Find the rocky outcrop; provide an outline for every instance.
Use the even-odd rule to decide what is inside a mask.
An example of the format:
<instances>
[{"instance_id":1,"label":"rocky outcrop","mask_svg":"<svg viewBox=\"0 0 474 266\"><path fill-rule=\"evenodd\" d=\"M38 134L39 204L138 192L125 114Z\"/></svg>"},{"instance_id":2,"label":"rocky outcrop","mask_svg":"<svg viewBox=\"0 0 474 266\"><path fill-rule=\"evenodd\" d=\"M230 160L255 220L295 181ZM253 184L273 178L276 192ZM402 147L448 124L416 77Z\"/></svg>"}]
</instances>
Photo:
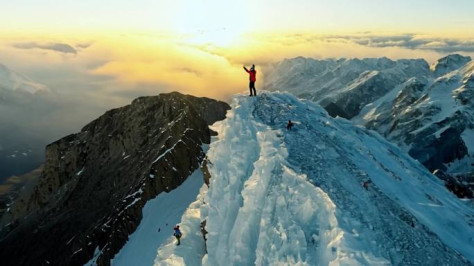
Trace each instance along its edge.
<instances>
[{"instance_id":1,"label":"rocky outcrop","mask_svg":"<svg viewBox=\"0 0 474 266\"><path fill-rule=\"evenodd\" d=\"M470 173L455 177L450 175L439 169L437 169L432 173L445 182L445 186L456 195L461 198L473 198L474 185L473 180L474 182L474 173Z\"/></svg>"},{"instance_id":2,"label":"rocky outcrop","mask_svg":"<svg viewBox=\"0 0 474 266\"><path fill-rule=\"evenodd\" d=\"M143 206L149 200L164 191L170 191L177 187L193 172L198 169L204 155L201 145L210 142L211 132L207 125L224 118L229 106L225 103L205 98L198 98L177 93L170 93L152 97L142 97L134 100L131 105L109 111L83 128L80 133L69 135L47 146L46 151L46 161L38 184L31 195L24 199L27 216L13 206L11 221L15 226L4 227L1 233L0 254L5 265L82 265L93 258L98 265L108 265L113 257L125 243L129 234L135 230L141 219Z\"/></svg>"}]
</instances>

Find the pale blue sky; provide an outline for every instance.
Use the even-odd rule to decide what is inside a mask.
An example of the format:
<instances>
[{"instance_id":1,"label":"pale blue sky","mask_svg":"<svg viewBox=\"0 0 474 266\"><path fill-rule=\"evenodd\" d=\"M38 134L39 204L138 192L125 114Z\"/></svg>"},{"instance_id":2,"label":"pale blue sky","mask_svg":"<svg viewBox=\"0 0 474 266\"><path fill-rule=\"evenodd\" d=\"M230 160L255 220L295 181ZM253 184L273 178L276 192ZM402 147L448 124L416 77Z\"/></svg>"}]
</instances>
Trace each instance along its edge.
<instances>
[{"instance_id":1,"label":"pale blue sky","mask_svg":"<svg viewBox=\"0 0 474 266\"><path fill-rule=\"evenodd\" d=\"M21 0L9 1L3 0L0 16L0 23L4 29L66 29L70 28L99 29L121 29L168 30L175 31L210 30L222 27L236 27L243 31L256 30L307 29L324 30L358 30L417 31L454 30L468 34L474 31L474 0L356 0L304 0L222 1L214 0L190 1L138 0L133 1L123 0L84 0L80 1L66 0Z\"/></svg>"}]
</instances>

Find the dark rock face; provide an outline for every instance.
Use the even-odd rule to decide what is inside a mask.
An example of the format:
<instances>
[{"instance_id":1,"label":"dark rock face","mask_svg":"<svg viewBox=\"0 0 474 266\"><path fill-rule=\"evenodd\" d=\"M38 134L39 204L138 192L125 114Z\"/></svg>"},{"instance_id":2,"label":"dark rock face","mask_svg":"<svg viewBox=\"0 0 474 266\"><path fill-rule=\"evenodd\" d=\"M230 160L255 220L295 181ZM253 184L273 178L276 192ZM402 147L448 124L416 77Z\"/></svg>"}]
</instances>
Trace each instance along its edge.
<instances>
[{"instance_id":1,"label":"dark rock face","mask_svg":"<svg viewBox=\"0 0 474 266\"><path fill-rule=\"evenodd\" d=\"M409 153L413 158L419 159L431 172L441 166L444 171L446 170L445 164L453 161L457 159L461 159L469 153L460 135L464 128L454 127L450 127L441 134L439 138L435 138L432 134L425 135L419 134L413 142L418 144L410 150Z\"/></svg>"},{"instance_id":2,"label":"dark rock face","mask_svg":"<svg viewBox=\"0 0 474 266\"><path fill-rule=\"evenodd\" d=\"M454 177L450 175L439 169L437 169L432 173L445 182L445 186L456 195L461 198L473 198L474 185L473 180L474 182L474 173L462 174L464 175Z\"/></svg>"},{"instance_id":3,"label":"dark rock face","mask_svg":"<svg viewBox=\"0 0 474 266\"><path fill-rule=\"evenodd\" d=\"M350 115L349 115L342 110L338 105L332 102L323 107L328 113L330 116L335 117L339 116L340 117L348 119L350 118Z\"/></svg>"},{"instance_id":4,"label":"dark rock face","mask_svg":"<svg viewBox=\"0 0 474 266\"><path fill-rule=\"evenodd\" d=\"M209 99L170 93L152 97L142 97L134 100L131 105L109 111L83 128L80 133L67 136L47 146L46 151L46 161L38 184L32 194L22 200L27 203L19 210L12 206L11 224L1 230L0 256L6 265L83 265L94 256L98 265L108 265L113 257L125 243L129 234L135 230L142 217L142 208L147 201L164 191L170 191L177 187L194 171L198 169L204 155L201 145L210 142L210 132L208 125L225 118L225 113L230 107L225 103ZM24 207L29 215L23 217Z\"/></svg>"}]
</instances>

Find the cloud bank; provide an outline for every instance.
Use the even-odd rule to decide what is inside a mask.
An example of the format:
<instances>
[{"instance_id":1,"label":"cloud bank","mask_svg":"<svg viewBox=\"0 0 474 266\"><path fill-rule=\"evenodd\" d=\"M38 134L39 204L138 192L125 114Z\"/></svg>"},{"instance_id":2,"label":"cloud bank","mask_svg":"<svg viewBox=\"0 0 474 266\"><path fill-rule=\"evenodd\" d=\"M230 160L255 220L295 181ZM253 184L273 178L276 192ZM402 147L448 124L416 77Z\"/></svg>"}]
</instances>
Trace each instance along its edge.
<instances>
[{"instance_id":1,"label":"cloud bank","mask_svg":"<svg viewBox=\"0 0 474 266\"><path fill-rule=\"evenodd\" d=\"M39 49L50 50L58 52L63 53L77 54L77 50L70 45L65 43L50 43L42 44L34 42L26 42L22 43L16 43L12 45L14 47L20 49ZM87 48L87 45L86 47L82 46L79 47L83 48Z\"/></svg>"},{"instance_id":2,"label":"cloud bank","mask_svg":"<svg viewBox=\"0 0 474 266\"><path fill-rule=\"evenodd\" d=\"M474 39L457 39L449 38L431 37L415 34L406 34L383 36L385 35L373 35L369 34L357 35L344 35L324 36L319 38L329 42L346 41L363 46L372 47L394 47L410 49L430 50L442 53L452 53L456 52L461 53L469 53L474 52Z\"/></svg>"}]
</instances>

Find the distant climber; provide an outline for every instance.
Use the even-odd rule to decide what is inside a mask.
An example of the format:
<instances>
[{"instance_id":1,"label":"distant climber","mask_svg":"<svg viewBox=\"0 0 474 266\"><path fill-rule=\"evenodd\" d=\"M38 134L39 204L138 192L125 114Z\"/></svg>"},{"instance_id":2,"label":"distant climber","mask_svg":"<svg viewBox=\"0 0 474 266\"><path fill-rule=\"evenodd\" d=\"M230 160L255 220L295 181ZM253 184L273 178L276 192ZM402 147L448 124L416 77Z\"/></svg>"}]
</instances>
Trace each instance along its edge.
<instances>
[{"instance_id":1,"label":"distant climber","mask_svg":"<svg viewBox=\"0 0 474 266\"><path fill-rule=\"evenodd\" d=\"M176 225L174 228L174 234L172 234L176 237L177 241L177 245L180 245L180 239L182 235L182 234L179 228L179 225Z\"/></svg>"},{"instance_id":2,"label":"distant climber","mask_svg":"<svg viewBox=\"0 0 474 266\"><path fill-rule=\"evenodd\" d=\"M372 182L370 179L363 182L363 186L367 191L370 184Z\"/></svg>"},{"instance_id":3,"label":"distant climber","mask_svg":"<svg viewBox=\"0 0 474 266\"><path fill-rule=\"evenodd\" d=\"M287 130L291 130L294 124L293 124L291 120L289 120L287 125L286 128Z\"/></svg>"},{"instance_id":4,"label":"distant climber","mask_svg":"<svg viewBox=\"0 0 474 266\"><path fill-rule=\"evenodd\" d=\"M250 95L248 96L256 96L255 81L256 83L256 74L255 65L252 65L252 66L249 71L244 65L243 67L246 72L249 73L249 85ZM252 92L253 90L253 94Z\"/></svg>"}]
</instances>

